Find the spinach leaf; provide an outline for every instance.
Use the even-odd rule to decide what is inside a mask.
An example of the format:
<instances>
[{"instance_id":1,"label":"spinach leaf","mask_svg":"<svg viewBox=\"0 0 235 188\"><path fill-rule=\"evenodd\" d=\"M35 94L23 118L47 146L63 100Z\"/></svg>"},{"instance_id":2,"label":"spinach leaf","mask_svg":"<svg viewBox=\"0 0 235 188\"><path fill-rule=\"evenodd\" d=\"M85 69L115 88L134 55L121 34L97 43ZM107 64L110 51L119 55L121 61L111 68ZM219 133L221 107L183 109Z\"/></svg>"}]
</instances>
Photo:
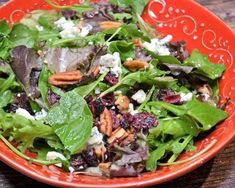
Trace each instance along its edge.
<instances>
[{"instance_id":1,"label":"spinach leaf","mask_svg":"<svg viewBox=\"0 0 235 188\"><path fill-rule=\"evenodd\" d=\"M205 103L199 102L200 101L193 99L195 100L190 101L183 105L179 106L163 102L153 102L147 103L151 106L154 105L164 108L178 116L181 116L188 115L201 124L199 124L201 130L205 131L210 129L218 123L228 117L227 113L215 107Z\"/></svg>"},{"instance_id":2,"label":"spinach leaf","mask_svg":"<svg viewBox=\"0 0 235 188\"><path fill-rule=\"evenodd\" d=\"M87 85L80 86L74 89L74 93L75 92L81 96L84 97L88 95L102 82L104 78L107 74L108 73L105 73L99 77L96 81L94 81L91 83Z\"/></svg>"},{"instance_id":3,"label":"spinach leaf","mask_svg":"<svg viewBox=\"0 0 235 188\"><path fill-rule=\"evenodd\" d=\"M122 61L126 61L127 58L134 58L135 56L135 50L134 52L135 48L134 45L131 41L131 43L129 43L125 41L114 41L110 43L108 47L108 51L111 55L112 54L115 52L119 52L120 56Z\"/></svg>"},{"instance_id":4,"label":"spinach leaf","mask_svg":"<svg viewBox=\"0 0 235 188\"><path fill-rule=\"evenodd\" d=\"M67 150L74 154L80 151L84 146L88 140L90 136L93 123L93 117L85 100L79 95L75 91L71 91L62 96L58 105L51 108L48 113L47 117L47 121L52 127L57 136L59 137L65 148Z\"/></svg>"},{"instance_id":5,"label":"spinach leaf","mask_svg":"<svg viewBox=\"0 0 235 188\"><path fill-rule=\"evenodd\" d=\"M12 114L6 113L2 110L0 108L0 128L4 137L8 137L12 140L14 140L20 145L16 146L23 152L28 148L34 147L33 146L33 144L36 139L48 139L50 140L55 135L52 128L50 126L46 125L41 121L29 120L22 116L16 114Z\"/></svg>"},{"instance_id":6,"label":"spinach leaf","mask_svg":"<svg viewBox=\"0 0 235 188\"><path fill-rule=\"evenodd\" d=\"M186 66L192 66L198 69L195 71L194 72L201 75L205 76L213 80L221 77L223 73L226 69L226 68L224 65L220 64L213 64L213 63L209 61L208 57L206 55L200 54L200 52L196 49L192 52L191 56L187 59L185 61L183 65Z\"/></svg>"}]
</instances>

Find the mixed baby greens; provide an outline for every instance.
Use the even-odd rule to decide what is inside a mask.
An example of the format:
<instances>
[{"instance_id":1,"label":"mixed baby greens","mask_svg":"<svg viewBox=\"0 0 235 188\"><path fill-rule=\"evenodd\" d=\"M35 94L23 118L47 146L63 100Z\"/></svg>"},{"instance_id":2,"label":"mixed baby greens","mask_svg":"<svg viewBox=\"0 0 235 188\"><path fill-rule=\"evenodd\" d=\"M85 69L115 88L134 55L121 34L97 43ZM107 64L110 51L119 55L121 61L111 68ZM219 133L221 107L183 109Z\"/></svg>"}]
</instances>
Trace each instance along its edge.
<instances>
[{"instance_id":1,"label":"mixed baby greens","mask_svg":"<svg viewBox=\"0 0 235 188\"><path fill-rule=\"evenodd\" d=\"M59 11L35 10L10 28L5 20L0 20L0 138L9 148L22 157L31 162L47 165L53 164L79 174L114 177L123 176L135 176L144 171L155 171L158 165L171 165L180 163L180 161L174 162L183 151L193 151L197 149L193 144L195 138L199 139L201 134L212 129L219 123L227 118L227 113L220 109L218 81L225 70L225 65L211 63L208 58L196 49L190 55L186 49L184 41L171 42L172 36L158 37L154 28L143 21L141 15L148 1L112 0L110 2L86 3L80 5L62 6L46 0L48 4ZM38 154L35 160L23 154L27 149ZM17 144L16 148L12 146L11 142Z\"/></svg>"}]
</instances>

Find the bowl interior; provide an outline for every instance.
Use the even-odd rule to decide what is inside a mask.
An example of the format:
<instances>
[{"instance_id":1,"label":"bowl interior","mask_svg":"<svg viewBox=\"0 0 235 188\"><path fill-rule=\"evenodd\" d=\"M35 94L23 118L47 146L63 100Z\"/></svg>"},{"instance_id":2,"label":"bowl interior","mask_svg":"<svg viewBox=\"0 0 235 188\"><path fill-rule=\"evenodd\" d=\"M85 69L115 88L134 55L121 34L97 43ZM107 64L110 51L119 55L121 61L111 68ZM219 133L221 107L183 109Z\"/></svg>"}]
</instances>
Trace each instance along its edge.
<instances>
[{"instance_id":1,"label":"bowl interior","mask_svg":"<svg viewBox=\"0 0 235 188\"><path fill-rule=\"evenodd\" d=\"M161 167L154 173L145 173L136 178L122 178L108 179L78 175L73 175L62 171L54 166L46 167L28 163L28 162L16 155L0 141L0 159L12 167L28 176L49 184L66 187L132 187L148 185L164 182L184 174L196 168L211 158L228 144L234 138L235 132L235 126L234 122L235 114L235 66L234 62L235 54L235 39L234 34L224 23L202 7L192 1L179 0L175 1L167 0L151 0L143 15L144 19L148 22L153 24L157 24L157 32L165 34L169 34L173 35L173 41L181 40L185 40L187 44L187 49L191 51L196 48L209 56L210 60L216 63L220 63L226 65L227 69L220 82L220 94L223 100L227 97L231 97L231 103L225 110L230 114L229 118L216 127L217 128L204 139L195 143L198 149L196 152L186 152L179 157L183 159L195 154L203 149L213 140L217 140L216 144L208 151L202 155L187 163L168 167ZM11 24L20 20L24 15L33 10L38 9L51 9L43 0L33 0L29 1L19 0L12 0L0 8L0 19L7 19ZM78 0L61 0L60 4L67 4L78 3Z\"/></svg>"}]
</instances>

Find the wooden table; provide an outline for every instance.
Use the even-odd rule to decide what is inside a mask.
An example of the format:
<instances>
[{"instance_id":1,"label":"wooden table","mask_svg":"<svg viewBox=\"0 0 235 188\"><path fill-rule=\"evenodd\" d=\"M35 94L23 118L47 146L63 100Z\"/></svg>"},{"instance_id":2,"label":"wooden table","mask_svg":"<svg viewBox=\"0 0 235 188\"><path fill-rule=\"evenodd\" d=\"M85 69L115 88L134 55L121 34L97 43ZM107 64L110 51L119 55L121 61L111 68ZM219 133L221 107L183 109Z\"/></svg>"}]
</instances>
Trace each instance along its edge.
<instances>
[{"instance_id":1,"label":"wooden table","mask_svg":"<svg viewBox=\"0 0 235 188\"><path fill-rule=\"evenodd\" d=\"M154 186L152 187L159 188L200 188L198 187L207 188L231 188L235 187L235 141L227 146L225 150L220 153L214 158L202 166L190 173L184 176L170 182L160 185ZM40 183L25 176L17 172L1 162L0 163L0 188L25 188L29 187L38 188L52 188L54 187ZM208 8L223 20L235 31L235 0L195 0L198 2ZM0 0L0 3L8 1L6 0Z\"/></svg>"}]
</instances>

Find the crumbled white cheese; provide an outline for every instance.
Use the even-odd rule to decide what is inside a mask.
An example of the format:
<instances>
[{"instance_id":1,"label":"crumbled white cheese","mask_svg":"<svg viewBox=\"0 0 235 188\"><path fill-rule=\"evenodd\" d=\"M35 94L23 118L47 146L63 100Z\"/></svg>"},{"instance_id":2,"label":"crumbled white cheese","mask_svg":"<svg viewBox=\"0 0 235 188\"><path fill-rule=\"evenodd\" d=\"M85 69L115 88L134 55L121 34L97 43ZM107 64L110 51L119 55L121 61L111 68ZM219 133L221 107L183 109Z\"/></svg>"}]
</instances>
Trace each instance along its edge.
<instances>
[{"instance_id":1,"label":"crumbled white cheese","mask_svg":"<svg viewBox=\"0 0 235 188\"><path fill-rule=\"evenodd\" d=\"M137 111L139 110L134 110L134 105L131 103L130 102L128 112L132 115L134 115L140 112Z\"/></svg>"},{"instance_id":2,"label":"crumbled white cheese","mask_svg":"<svg viewBox=\"0 0 235 188\"><path fill-rule=\"evenodd\" d=\"M125 60L130 61L134 60L132 59L134 58L130 58L130 57Z\"/></svg>"},{"instance_id":3,"label":"crumbled white cheese","mask_svg":"<svg viewBox=\"0 0 235 188\"><path fill-rule=\"evenodd\" d=\"M206 94L201 94L204 98L205 101L208 101L210 99L210 95Z\"/></svg>"},{"instance_id":4,"label":"crumbled white cheese","mask_svg":"<svg viewBox=\"0 0 235 188\"><path fill-rule=\"evenodd\" d=\"M37 120L40 120L46 117L47 116L47 112L43 109L39 112L36 112L34 117L36 121Z\"/></svg>"},{"instance_id":5,"label":"crumbled white cheese","mask_svg":"<svg viewBox=\"0 0 235 188\"><path fill-rule=\"evenodd\" d=\"M55 22L54 23L57 28L61 30L60 35L63 38L74 38L78 36L84 37L87 36L92 29L93 27L89 24L86 25L80 28L76 25L75 24L72 20L66 20L65 17L61 17L60 19Z\"/></svg>"},{"instance_id":6,"label":"crumbled white cheese","mask_svg":"<svg viewBox=\"0 0 235 188\"><path fill-rule=\"evenodd\" d=\"M44 29L44 27L39 25L36 25L36 29L39 31L43 31Z\"/></svg>"},{"instance_id":7,"label":"crumbled white cheese","mask_svg":"<svg viewBox=\"0 0 235 188\"><path fill-rule=\"evenodd\" d=\"M184 102L191 101L193 96L193 93L180 93L181 101L182 102Z\"/></svg>"},{"instance_id":8,"label":"crumbled white cheese","mask_svg":"<svg viewBox=\"0 0 235 188\"><path fill-rule=\"evenodd\" d=\"M100 88L96 88L95 90L95 94L98 95L101 93L101 92Z\"/></svg>"},{"instance_id":9,"label":"crumbled white cheese","mask_svg":"<svg viewBox=\"0 0 235 188\"><path fill-rule=\"evenodd\" d=\"M88 145L98 145L103 143L103 134L99 132L99 131L97 127L93 127L92 130L90 139L88 141Z\"/></svg>"},{"instance_id":10,"label":"crumbled white cheese","mask_svg":"<svg viewBox=\"0 0 235 188\"><path fill-rule=\"evenodd\" d=\"M111 54L107 54L103 56L101 56L100 61L100 66L99 70L101 74L105 73L106 72L110 72L112 73L117 77L122 73L121 64L120 54L117 52L116 51L113 55Z\"/></svg>"},{"instance_id":11,"label":"crumbled white cheese","mask_svg":"<svg viewBox=\"0 0 235 188\"><path fill-rule=\"evenodd\" d=\"M140 104L141 104L145 101L146 97L146 93L142 90L139 90L139 91L135 93L132 97L132 99L136 101Z\"/></svg>"},{"instance_id":12,"label":"crumbled white cheese","mask_svg":"<svg viewBox=\"0 0 235 188\"><path fill-rule=\"evenodd\" d=\"M62 154L58 152L52 151L51 151L47 153L46 160L51 161L49 160L54 160L58 159L58 158L62 160L66 160L65 156ZM62 167L62 164L60 163L54 165L57 165L55 166Z\"/></svg>"},{"instance_id":13,"label":"crumbled white cheese","mask_svg":"<svg viewBox=\"0 0 235 188\"><path fill-rule=\"evenodd\" d=\"M26 110L22 108L18 108L16 111L16 114L20 115L30 120L35 120L34 116L33 116Z\"/></svg>"},{"instance_id":14,"label":"crumbled white cheese","mask_svg":"<svg viewBox=\"0 0 235 188\"><path fill-rule=\"evenodd\" d=\"M74 168L70 166L69 168L68 168L70 173L76 172L75 171L75 169Z\"/></svg>"},{"instance_id":15,"label":"crumbled white cheese","mask_svg":"<svg viewBox=\"0 0 235 188\"><path fill-rule=\"evenodd\" d=\"M167 35L165 38L161 39L155 38L153 40L152 38L150 43L147 42L143 43L143 46L147 49L156 53L160 55L170 55L170 52L167 46L165 45L172 40L172 35Z\"/></svg>"}]
</instances>

